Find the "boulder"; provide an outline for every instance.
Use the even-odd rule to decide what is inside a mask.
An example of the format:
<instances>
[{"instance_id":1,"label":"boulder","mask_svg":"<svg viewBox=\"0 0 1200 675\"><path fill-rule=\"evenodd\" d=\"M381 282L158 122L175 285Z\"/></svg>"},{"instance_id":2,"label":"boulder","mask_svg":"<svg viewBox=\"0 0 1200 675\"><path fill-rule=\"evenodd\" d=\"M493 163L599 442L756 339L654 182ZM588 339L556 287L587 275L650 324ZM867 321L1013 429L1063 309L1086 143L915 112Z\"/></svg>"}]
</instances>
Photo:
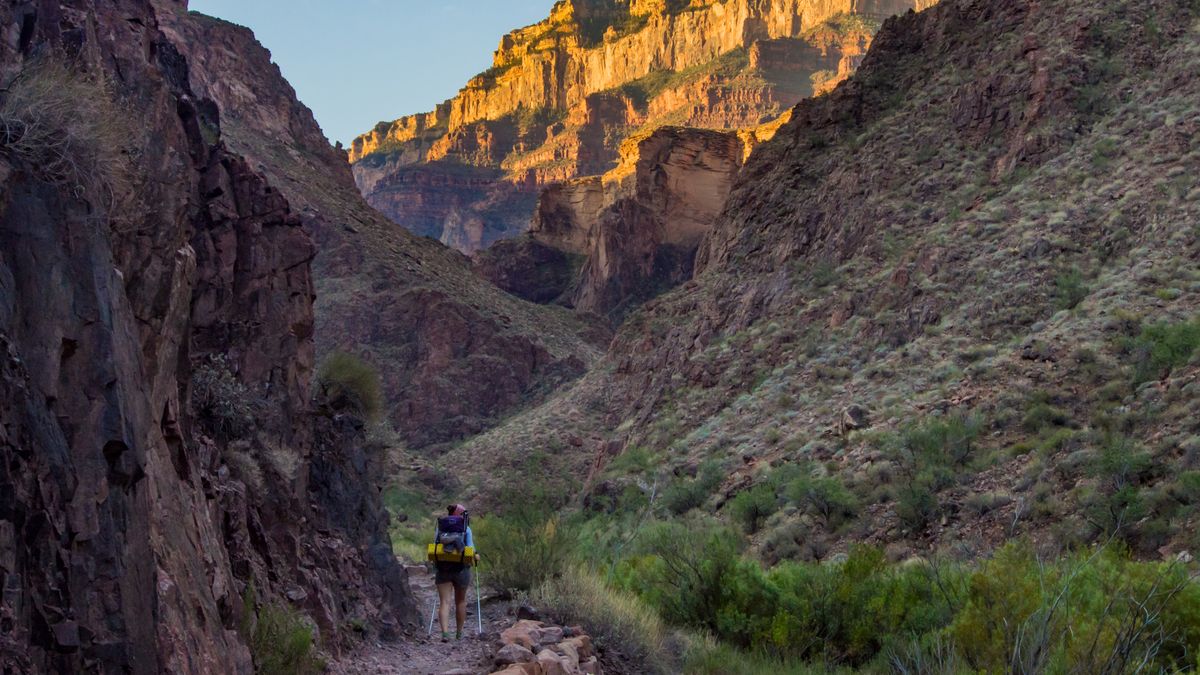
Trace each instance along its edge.
<instances>
[{"instance_id":1,"label":"boulder","mask_svg":"<svg viewBox=\"0 0 1200 675\"><path fill-rule=\"evenodd\" d=\"M578 671L577 667L573 668L565 657L556 653L549 648L540 652L537 657L537 662L541 667L543 675L577 675Z\"/></svg>"},{"instance_id":2,"label":"boulder","mask_svg":"<svg viewBox=\"0 0 1200 675\"><path fill-rule=\"evenodd\" d=\"M492 675L545 675L541 665L535 662L514 664L496 672Z\"/></svg>"},{"instance_id":3,"label":"boulder","mask_svg":"<svg viewBox=\"0 0 1200 675\"><path fill-rule=\"evenodd\" d=\"M521 645L513 643L504 645L497 653L495 657L495 664L498 666L506 666L514 664L534 662L537 659L531 650Z\"/></svg>"},{"instance_id":4,"label":"boulder","mask_svg":"<svg viewBox=\"0 0 1200 675\"><path fill-rule=\"evenodd\" d=\"M502 632L500 638L502 644L507 645L517 644L531 651L540 646L540 630L545 627L541 621L519 620L516 624Z\"/></svg>"},{"instance_id":5,"label":"boulder","mask_svg":"<svg viewBox=\"0 0 1200 675\"><path fill-rule=\"evenodd\" d=\"M580 662L586 661L593 656L594 650L590 636L577 633L578 637L565 640L559 644L560 647L573 649L578 656Z\"/></svg>"}]
</instances>

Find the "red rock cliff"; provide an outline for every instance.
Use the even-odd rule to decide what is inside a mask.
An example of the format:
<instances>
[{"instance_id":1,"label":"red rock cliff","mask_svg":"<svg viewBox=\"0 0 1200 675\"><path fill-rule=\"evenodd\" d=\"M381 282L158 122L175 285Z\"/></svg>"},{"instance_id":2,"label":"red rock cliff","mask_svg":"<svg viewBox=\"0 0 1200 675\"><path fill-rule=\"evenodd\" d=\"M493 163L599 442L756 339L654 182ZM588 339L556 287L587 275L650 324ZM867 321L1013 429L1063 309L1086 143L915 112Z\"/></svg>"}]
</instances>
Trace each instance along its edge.
<instances>
[{"instance_id":1,"label":"red rock cliff","mask_svg":"<svg viewBox=\"0 0 1200 675\"><path fill-rule=\"evenodd\" d=\"M0 581L0 671L9 672L250 673L252 660L237 629L244 615L243 594L252 581L263 601L289 603L315 620L328 649L337 650L346 622L354 619L385 632L410 619L413 608L403 571L392 558L370 464L351 421L315 410L308 397L313 357L313 245L287 200L244 160L224 147L216 107L190 90L188 61L159 28L160 12L184 11L183 5L78 1L13 4L1 10L0 72L8 86L1 109L10 132L0 144ZM31 136L27 119L56 120L46 136ZM65 96L74 109L57 117L45 112L57 96Z\"/></svg>"},{"instance_id":2,"label":"red rock cliff","mask_svg":"<svg viewBox=\"0 0 1200 675\"><path fill-rule=\"evenodd\" d=\"M358 185L371 203L404 227L469 252L526 229L536 188L583 175L603 173L615 165L623 139L666 124L718 129L751 129L779 115L803 98L824 91L848 75L867 48L880 18L933 4L927 0L721 0L695 3L683 10L667 3L618 0L570 0L557 3L547 20L505 36L495 54L492 69L471 80L458 95L432 112L383 123L354 141L349 152Z\"/></svg>"}]
</instances>

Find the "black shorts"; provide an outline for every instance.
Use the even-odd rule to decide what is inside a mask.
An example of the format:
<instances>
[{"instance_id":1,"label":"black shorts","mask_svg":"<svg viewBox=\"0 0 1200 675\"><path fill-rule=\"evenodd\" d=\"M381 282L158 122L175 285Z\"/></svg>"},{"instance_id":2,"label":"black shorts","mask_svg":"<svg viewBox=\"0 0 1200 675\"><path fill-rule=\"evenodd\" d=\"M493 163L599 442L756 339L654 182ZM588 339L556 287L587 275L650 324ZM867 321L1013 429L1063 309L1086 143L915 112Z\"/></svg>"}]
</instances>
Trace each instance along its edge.
<instances>
[{"instance_id":1,"label":"black shorts","mask_svg":"<svg viewBox=\"0 0 1200 675\"><path fill-rule=\"evenodd\" d=\"M439 585L447 583L452 583L456 589L467 589L471 584L472 578L470 566L455 563L445 564L437 564L435 576L435 583Z\"/></svg>"}]
</instances>

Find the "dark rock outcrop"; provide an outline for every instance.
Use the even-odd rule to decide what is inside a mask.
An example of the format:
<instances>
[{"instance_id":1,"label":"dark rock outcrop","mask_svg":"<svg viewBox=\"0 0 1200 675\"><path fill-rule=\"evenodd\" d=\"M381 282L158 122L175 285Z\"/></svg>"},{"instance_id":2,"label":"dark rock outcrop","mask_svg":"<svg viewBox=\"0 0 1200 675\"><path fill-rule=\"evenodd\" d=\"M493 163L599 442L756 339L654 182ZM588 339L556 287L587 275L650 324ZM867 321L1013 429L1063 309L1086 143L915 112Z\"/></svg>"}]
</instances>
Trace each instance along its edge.
<instances>
[{"instance_id":1,"label":"dark rock outcrop","mask_svg":"<svg viewBox=\"0 0 1200 675\"><path fill-rule=\"evenodd\" d=\"M6 83L56 77L48 95L111 97L115 115L73 120L47 137L77 158L114 157L110 163L75 162L94 173L49 172L45 153L24 150L11 135L0 148L0 585L0 670L7 672L249 673L252 660L239 631L249 584L263 602L292 604L315 621L329 650L338 649L347 620L393 628L412 619L413 604L387 542L382 508L355 431L309 405L309 381L313 365L313 245L287 200L223 142L216 107L190 90L188 64L177 45L159 30L160 13L185 10L179 3L71 1L12 4L1 10L0 73ZM15 98L20 85L5 90L7 122L33 110ZM206 372L228 386L220 392L198 385Z\"/></svg>"}]
</instances>

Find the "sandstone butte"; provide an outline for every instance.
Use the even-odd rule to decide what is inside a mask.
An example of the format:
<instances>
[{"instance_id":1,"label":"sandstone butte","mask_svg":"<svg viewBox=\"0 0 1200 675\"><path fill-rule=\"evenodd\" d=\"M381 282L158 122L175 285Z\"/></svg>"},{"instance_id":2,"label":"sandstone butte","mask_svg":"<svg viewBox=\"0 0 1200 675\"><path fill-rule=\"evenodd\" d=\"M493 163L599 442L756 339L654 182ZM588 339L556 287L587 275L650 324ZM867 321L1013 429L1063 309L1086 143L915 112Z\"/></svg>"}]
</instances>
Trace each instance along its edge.
<instances>
[{"instance_id":1,"label":"sandstone butte","mask_svg":"<svg viewBox=\"0 0 1200 675\"><path fill-rule=\"evenodd\" d=\"M506 34L495 52L492 68L470 80L458 95L429 112L382 123L354 140L348 152L357 185L370 204L407 229L469 253L526 230L542 188L573 178L604 173L616 166L625 140L664 125L749 131L742 136L750 147L770 136L783 113L804 98L830 90L853 72L865 54L882 19L912 9L925 9L933 0L561 0L545 21Z\"/></svg>"}]
</instances>

